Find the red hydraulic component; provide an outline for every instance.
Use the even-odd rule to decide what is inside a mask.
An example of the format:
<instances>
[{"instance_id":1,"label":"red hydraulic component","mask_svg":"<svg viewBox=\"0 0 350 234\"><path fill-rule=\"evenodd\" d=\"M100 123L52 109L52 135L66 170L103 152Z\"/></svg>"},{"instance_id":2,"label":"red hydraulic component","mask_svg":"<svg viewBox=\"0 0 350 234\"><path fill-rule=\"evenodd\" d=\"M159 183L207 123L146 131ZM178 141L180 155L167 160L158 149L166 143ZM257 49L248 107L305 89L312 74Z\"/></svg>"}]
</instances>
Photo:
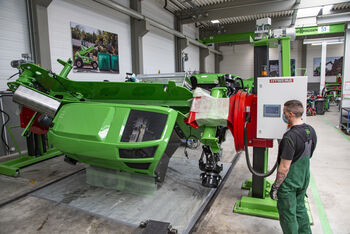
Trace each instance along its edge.
<instances>
[{"instance_id":1,"label":"red hydraulic component","mask_svg":"<svg viewBox=\"0 0 350 234\"><path fill-rule=\"evenodd\" d=\"M26 128L26 127L32 118L35 113L33 110L26 107L22 107L22 110L20 114L20 118L21 128ZM49 128L50 127L43 127L38 123L38 119L40 116L40 114L38 114L33 123L30 129L30 131L36 134L45 134L48 132Z\"/></svg>"},{"instance_id":2,"label":"red hydraulic component","mask_svg":"<svg viewBox=\"0 0 350 234\"><path fill-rule=\"evenodd\" d=\"M252 94L250 95L246 92L239 90L236 94L230 98L230 103L228 120L228 124L227 126L230 130L234 137L236 151L240 151L244 150L244 126L248 115L250 116L250 120L247 124L247 138L248 146L269 148L273 147L273 139L263 139L257 138L257 95Z\"/></svg>"}]
</instances>

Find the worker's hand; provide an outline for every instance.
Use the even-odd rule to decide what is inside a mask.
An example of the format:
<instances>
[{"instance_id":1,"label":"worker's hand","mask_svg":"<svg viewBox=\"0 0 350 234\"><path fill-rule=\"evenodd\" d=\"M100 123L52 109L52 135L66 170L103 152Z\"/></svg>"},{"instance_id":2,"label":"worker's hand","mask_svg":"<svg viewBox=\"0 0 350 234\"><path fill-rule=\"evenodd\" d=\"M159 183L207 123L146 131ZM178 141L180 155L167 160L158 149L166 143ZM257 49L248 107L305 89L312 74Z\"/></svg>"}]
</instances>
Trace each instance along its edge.
<instances>
[{"instance_id":1,"label":"worker's hand","mask_svg":"<svg viewBox=\"0 0 350 234\"><path fill-rule=\"evenodd\" d=\"M278 189L275 185L276 184L273 184L270 191L270 198L277 201L278 199L277 195Z\"/></svg>"}]
</instances>

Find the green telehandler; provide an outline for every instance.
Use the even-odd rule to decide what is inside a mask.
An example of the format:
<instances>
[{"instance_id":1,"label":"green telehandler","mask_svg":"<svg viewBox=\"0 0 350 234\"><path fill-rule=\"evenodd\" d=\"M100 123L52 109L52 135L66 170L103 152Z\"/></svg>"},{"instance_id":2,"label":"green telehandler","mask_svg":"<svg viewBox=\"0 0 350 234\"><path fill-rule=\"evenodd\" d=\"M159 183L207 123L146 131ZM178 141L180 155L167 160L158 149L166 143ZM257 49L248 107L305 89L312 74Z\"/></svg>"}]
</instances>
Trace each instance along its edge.
<instances>
[{"instance_id":1,"label":"green telehandler","mask_svg":"<svg viewBox=\"0 0 350 234\"><path fill-rule=\"evenodd\" d=\"M86 47L83 45L81 45L81 49L75 53L75 64L77 68L83 68L84 64L86 64L91 65L94 70L98 69L98 65L96 61L94 60L90 56L86 56L92 51L96 48L94 47L96 46Z\"/></svg>"}]
</instances>

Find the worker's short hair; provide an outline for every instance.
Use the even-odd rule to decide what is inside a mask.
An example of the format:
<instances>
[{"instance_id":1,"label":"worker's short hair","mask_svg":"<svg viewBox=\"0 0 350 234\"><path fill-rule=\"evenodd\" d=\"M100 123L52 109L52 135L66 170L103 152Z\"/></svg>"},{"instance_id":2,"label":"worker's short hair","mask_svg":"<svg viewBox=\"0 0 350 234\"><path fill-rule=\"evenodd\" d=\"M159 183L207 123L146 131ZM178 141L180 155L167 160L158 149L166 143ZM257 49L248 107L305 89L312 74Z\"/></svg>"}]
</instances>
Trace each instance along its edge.
<instances>
[{"instance_id":1,"label":"worker's short hair","mask_svg":"<svg viewBox=\"0 0 350 234\"><path fill-rule=\"evenodd\" d=\"M287 101L284 105L286 108L287 112L292 112L296 117L300 117L302 116L304 111L303 104L298 100L291 100Z\"/></svg>"}]
</instances>

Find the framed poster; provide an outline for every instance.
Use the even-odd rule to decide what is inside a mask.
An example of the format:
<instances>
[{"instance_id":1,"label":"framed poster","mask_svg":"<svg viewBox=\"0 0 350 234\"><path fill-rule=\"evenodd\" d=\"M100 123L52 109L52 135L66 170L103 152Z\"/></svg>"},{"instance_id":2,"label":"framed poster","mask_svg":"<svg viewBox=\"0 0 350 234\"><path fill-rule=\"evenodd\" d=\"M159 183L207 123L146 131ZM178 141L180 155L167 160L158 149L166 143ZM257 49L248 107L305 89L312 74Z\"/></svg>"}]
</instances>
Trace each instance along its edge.
<instances>
[{"instance_id":1,"label":"framed poster","mask_svg":"<svg viewBox=\"0 0 350 234\"><path fill-rule=\"evenodd\" d=\"M327 57L326 60L326 76L337 76L342 74L343 58L344 57ZM314 61L313 68L313 76L320 76L321 66L321 59L319 56L318 58L314 58L313 63Z\"/></svg>"},{"instance_id":2,"label":"framed poster","mask_svg":"<svg viewBox=\"0 0 350 234\"><path fill-rule=\"evenodd\" d=\"M73 58L73 72L90 72L97 73L101 72L108 73L115 73L119 74L119 61L118 40L118 36L117 34L105 31L91 27L72 22L70 23L71 31L72 44Z\"/></svg>"}]
</instances>

